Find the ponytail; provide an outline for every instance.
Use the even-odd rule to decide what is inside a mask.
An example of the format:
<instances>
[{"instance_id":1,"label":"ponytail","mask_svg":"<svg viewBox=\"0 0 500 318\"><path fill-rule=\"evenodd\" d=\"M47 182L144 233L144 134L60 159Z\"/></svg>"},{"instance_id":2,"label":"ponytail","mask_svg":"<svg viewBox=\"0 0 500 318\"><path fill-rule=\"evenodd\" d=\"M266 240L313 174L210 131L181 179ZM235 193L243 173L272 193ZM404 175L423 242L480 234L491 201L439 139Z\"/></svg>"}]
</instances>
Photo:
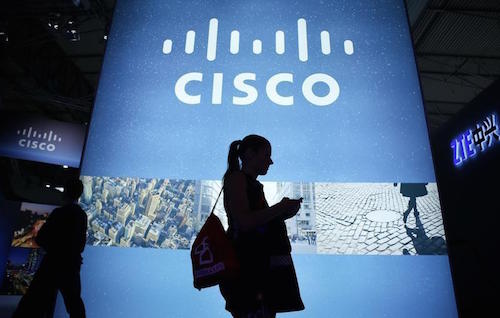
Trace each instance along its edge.
<instances>
[{"instance_id":1,"label":"ponytail","mask_svg":"<svg viewBox=\"0 0 500 318\"><path fill-rule=\"evenodd\" d=\"M232 172L236 171L240 171L241 169L239 161L240 155L240 146L242 142L241 140L237 140L232 142L229 149L228 158L228 167L223 178L224 184L226 179Z\"/></svg>"}]
</instances>

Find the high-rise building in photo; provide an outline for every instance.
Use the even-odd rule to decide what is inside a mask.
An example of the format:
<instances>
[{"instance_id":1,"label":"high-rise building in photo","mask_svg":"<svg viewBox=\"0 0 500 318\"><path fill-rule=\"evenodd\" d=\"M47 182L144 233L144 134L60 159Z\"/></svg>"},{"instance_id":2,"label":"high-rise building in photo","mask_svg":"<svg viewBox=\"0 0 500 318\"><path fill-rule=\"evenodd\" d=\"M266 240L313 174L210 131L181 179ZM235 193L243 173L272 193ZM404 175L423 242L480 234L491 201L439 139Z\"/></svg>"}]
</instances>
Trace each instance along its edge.
<instances>
[{"instance_id":1,"label":"high-rise building in photo","mask_svg":"<svg viewBox=\"0 0 500 318\"><path fill-rule=\"evenodd\" d=\"M109 229L108 233L110 238L113 243L119 243L120 241L120 239L124 231L124 227L121 223L117 222L116 222L112 224L112 225Z\"/></svg>"},{"instance_id":2,"label":"high-rise building in photo","mask_svg":"<svg viewBox=\"0 0 500 318\"><path fill-rule=\"evenodd\" d=\"M129 204L125 203L123 203L121 207L118 210L116 217L117 221L124 225L126 224L126 219L127 221L128 216L132 214L131 207Z\"/></svg>"},{"instance_id":3,"label":"high-rise building in photo","mask_svg":"<svg viewBox=\"0 0 500 318\"><path fill-rule=\"evenodd\" d=\"M26 269L31 272L33 272L37 270L40 265L43 258L41 254L40 256L40 250L38 249L31 249L29 254L28 261L26 265Z\"/></svg>"},{"instance_id":4,"label":"high-rise building in photo","mask_svg":"<svg viewBox=\"0 0 500 318\"><path fill-rule=\"evenodd\" d=\"M222 185L220 181L212 181L205 180L201 181L196 181L194 192L194 204L192 213L199 227L204 223L211 211L220 192ZM224 209L223 202L223 196L222 193L220 197L214 212L219 218L224 226L227 227L227 217Z\"/></svg>"},{"instance_id":5,"label":"high-rise building in photo","mask_svg":"<svg viewBox=\"0 0 500 318\"><path fill-rule=\"evenodd\" d=\"M126 226L124 231L124 235L122 238L122 239L125 238L126 240L130 240L130 239L135 233L135 221L130 221Z\"/></svg>"},{"instance_id":6,"label":"high-rise building in photo","mask_svg":"<svg viewBox=\"0 0 500 318\"><path fill-rule=\"evenodd\" d=\"M147 231L150 224L151 224L151 220L147 217L145 215L141 215L140 219L138 219L135 223L135 234L143 237L146 232Z\"/></svg>"},{"instance_id":7,"label":"high-rise building in photo","mask_svg":"<svg viewBox=\"0 0 500 318\"><path fill-rule=\"evenodd\" d=\"M157 223L153 223L147 235L146 240L149 241L154 242L152 243L156 244L159 238L162 228L162 226L161 225Z\"/></svg>"},{"instance_id":8,"label":"high-rise building in photo","mask_svg":"<svg viewBox=\"0 0 500 318\"><path fill-rule=\"evenodd\" d=\"M97 214L100 214L103 206L102 207L102 202L100 200L96 200L96 201L95 205Z\"/></svg>"},{"instance_id":9,"label":"high-rise building in photo","mask_svg":"<svg viewBox=\"0 0 500 318\"><path fill-rule=\"evenodd\" d=\"M145 214L153 220L156 218L156 211L160 202L160 195L156 193L154 194L150 194L145 210Z\"/></svg>"},{"instance_id":10,"label":"high-rise building in photo","mask_svg":"<svg viewBox=\"0 0 500 318\"><path fill-rule=\"evenodd\" d=\"M102 192L102 198L104 203L108 203L107 202L109 194L109 190L107 189L103 189Z\"/></svg>"},{"instance_id":11,"label":"high-rise building in photo","mask_svg":"<svg viewBox=\"0 0 500 318\"><path fill-rule=\"evenodd\" d=\"M84 186L83 192L83 196L84 202L88 204L89 203L91 202L92 194L92 185L93 187L92 180L93 180L92 177L85 176L82 178L83 188Z\"/></svg>"},{"instance_id":12,"label":"high-rise building in photo","mask_svg":"<svg viewBox=\"0 0 500 318\"><path fill-rule=\"evenodd\" d=\"M142 189L139 195L138 199L138 203L141 207L142 206L144 205L144 201L147 196L148 193L146 189Z\"/></svg>"},{"instance_id":13,"label":"high-rise building in photo","mask_svg":"<svg viewBox=\"0 0 500 318\"><path fill-rule=\"evenodd\" d=\"M306 182L277 182L276 187L276 194L275 201L280 201L283 197L287 197L291 199L297 199L302 197L303 201L300 209L294 217L287 220L286 222L288 234L293 237L301 238L314 233L315 229L314 189L314 183Z\"/></svg>"},{"instance_id":14,"label":"high-rise building in photo","mask_svg":"<svg viewBox=\"0 0 500 318\"><path fill-rule=\"evenodd\" d=\"M130 187L130 191L129 195L131 199L132 198L134 193L135 193L136 188L137 184L135 180L132 180Z\"/></svg>"},{"instance_id":15,"label":"high-rise building in photo","mask_svg":"<svg viewBox=\"0 0 500 318\"><path fill-rule=\"evenodd\" d=\"M106 190L110 198L114 197L116 195L115 192L115 184L112 180L108 179L103 183L103 194L105 189Z\"/></svg>"}]
</instances>

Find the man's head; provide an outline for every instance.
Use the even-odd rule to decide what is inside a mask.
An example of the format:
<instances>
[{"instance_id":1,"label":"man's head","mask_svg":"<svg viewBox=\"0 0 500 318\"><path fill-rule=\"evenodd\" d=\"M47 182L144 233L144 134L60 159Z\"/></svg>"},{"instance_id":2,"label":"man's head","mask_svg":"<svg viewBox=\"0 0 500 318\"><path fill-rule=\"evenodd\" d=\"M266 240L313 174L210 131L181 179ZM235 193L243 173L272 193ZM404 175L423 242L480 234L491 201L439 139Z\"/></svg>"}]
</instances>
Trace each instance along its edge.
<instances>
[{"instance_id":1,"label":"man's head","mask_svg":"<svg viewBox=\"0 0 500 318\"><path fill-rule=\"evenodd\" d=\"M83 192L83 184L80 179L76 178L72 178L68 180L67 180L64 187L64 196L65 200L69 202L73 202L77 200L81 195Z\"/></svg>"}]
</instances>

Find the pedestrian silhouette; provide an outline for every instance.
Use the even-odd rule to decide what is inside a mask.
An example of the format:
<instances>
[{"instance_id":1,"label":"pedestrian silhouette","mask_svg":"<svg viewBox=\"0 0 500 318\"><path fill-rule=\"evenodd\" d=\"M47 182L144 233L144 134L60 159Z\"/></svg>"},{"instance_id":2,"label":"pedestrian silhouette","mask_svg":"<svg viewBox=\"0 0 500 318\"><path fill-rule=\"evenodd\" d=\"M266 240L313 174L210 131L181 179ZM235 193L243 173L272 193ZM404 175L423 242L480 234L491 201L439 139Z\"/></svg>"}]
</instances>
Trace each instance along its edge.
<instances>
[{"instance_id":1,"label":"pedestrian silhouette","mask_svg":"<svg viewBox=\"0 0 500 318\"><path fill-rule=\"evenodd\" d=\"M221 293L226 301L226 309L235 317L247 317L262 318L275 317L276 313L303 310L304 306L301 299L293 262L290 254L291 248L286 229L285 220L294 216L299 210L302 199L283 198L280 202L270 207L267 202L263 190L263 185L256 179L260 175L265 175L273 162L271 158L271 143L263 137L256 135L248 135L242 140L238 140L231 143L228 156L228 168L223 178L224 188L224 206L227 214L229 226L227 233L233 244L241 267L239 275L231 280L227 280L219 284Z\"/></svg>"},{"instance_id":2,"label":"pedestrian silhouette","mask_svg":"<svg viewBox=\"0 0 500 318\"><path fill-rule=\"evenodd\" d=\"M419 214L417 207L417 203L416 198L419 197L424 196L428 194L426 187L427 183L401 183L400 188L400 192L404 197L408 197L410 198L407 209L403 214L403 220L406 225L406 223L409 215L412 209L414 211L414 215L416 218ZM398 184L394 183L394 187Z\"/></svg>"},{"instance_id":3,"label":"pedestrian silhouette","mask_svg":"<svg viewBox=\"0 0 500 318\"><path fill-rule=\"evenodd\" d=\"M405 224L406 233L411 239L417 255L446 255L446 245L445 241L442 237L438 236L428 237L419 216L416 216L416 228L410 228ZM404 255L411 255L408 249L404 247L403 252Z\"/></svg>"},{"instance_id":4,"label":"pedestrian silhouette","mask_svg":"<svg viewBox=\"0 0 500 318\"><path fill-rule=\"evenodd\" d=\"M26 293L21 299L12 318L27 317L31 318L42 317L52 317L58 290L62 294L67 311L71 318L78 318L85 317L85 308L81 298L80 269L82 262L81 254L85 248L87 225L87 215L76 202L83 191L83 183L78 179L71 179L64 185L64 206L54 209L38 233L36 240L37 244L43 248L46 253Z\"/></svg>"}]
</instances>

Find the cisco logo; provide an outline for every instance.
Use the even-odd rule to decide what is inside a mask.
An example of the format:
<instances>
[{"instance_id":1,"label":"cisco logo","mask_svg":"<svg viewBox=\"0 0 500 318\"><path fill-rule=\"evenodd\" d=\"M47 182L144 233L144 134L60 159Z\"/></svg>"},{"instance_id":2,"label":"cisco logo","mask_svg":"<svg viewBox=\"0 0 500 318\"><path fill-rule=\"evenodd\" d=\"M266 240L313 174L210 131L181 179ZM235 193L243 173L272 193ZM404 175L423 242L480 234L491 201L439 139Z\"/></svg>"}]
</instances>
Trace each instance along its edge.
<instances>
[{"instance_id":1,"label":"cisco logo","mask_svg":"<svg viewBox=\"0 0 500 318\"><path fill-rule=\"evenodd\" d=\"M52 152L56 149L55 142L61 142L62 138L56 134L55 135L51 129L48 133L46 132L38 132L31 127L27 128L29 129L18 130L17 135L21 137L18 141L18 145L23 148L35 149Z\"/></svg>"},{"instance_id":2,"label":"cisco logo","mask_svg":"<svg viewBox=\"0 0 500 318\"><path fill-rule=\"evenodd\" d=\"M302 93L305 99L315 106L328 106L334 103L340 95L340 88L338 83L330 74L320 73L314 73L305 78L301 86ZM233 80L234 87L246 96L232 96L233 105L249 105L255 102L258 96L258 91L251 83L257 80L256 74L248 72L236 75ZM283 82L294 84L294 73L283 72L271 76L266 83L266 94L270 101L281 106L290 106L294 104L294 96L284 96L278 93L277 88ZM190 72L180 76L175 85L175 94L178 100L186 104L195 105L201 103L201 94L194 95L186 92L187 84L194 81L199 82L204 82L204 74L200 72ZM302 18L297 20L298 59L305 64L309 59L307 37L307 21ZM218 19L212 18L209 23L206 58L211 62L216 60L217 53ZM212 73L212 89L211 104L222 104L223 88L223 73ZM285 35L284 30L276 30L275 35L274 52L279 55L286 54ZM323 55L331 55L330 35L327 30L320 31L321 51ZM229 52L233 55L239 54L240 33L237 29L230 32L230 43ZM196 34L194 30L188 30L185 39L184 52L191 55L194 51ZM316 95L313 90L313 86L318 83L325 83L328 87L328 93L323 96ZM255 38L252 43L252 53L259 56L263 50L263 44L261 40ZM354 54L354 43L350 40L344 40L344 53L349 56ZM173 42L170 38L163 41L163 54L168 55L172 52Z\"/></svg>"}]
</instances>

